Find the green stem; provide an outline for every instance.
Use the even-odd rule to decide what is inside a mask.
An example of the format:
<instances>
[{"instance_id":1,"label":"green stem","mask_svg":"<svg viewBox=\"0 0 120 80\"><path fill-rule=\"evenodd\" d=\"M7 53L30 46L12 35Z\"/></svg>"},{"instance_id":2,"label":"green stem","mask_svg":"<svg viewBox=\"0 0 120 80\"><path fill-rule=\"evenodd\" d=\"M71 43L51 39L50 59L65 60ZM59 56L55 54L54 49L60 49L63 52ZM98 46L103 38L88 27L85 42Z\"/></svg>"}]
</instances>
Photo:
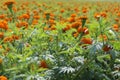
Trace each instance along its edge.
<instances>
[{"instance_id":1,"label":"green stem","mask_svg":"<svg viewBox=\"0 0 120 80\"><path fill-rule=\"evenodd\" d=\"M102 26L101 22L101 18L97 21L99 22L100 30L101 35L103 36ZM103 37L102 39L103 45L105 44L104 41Z\"/></svg>"}]
</instances>

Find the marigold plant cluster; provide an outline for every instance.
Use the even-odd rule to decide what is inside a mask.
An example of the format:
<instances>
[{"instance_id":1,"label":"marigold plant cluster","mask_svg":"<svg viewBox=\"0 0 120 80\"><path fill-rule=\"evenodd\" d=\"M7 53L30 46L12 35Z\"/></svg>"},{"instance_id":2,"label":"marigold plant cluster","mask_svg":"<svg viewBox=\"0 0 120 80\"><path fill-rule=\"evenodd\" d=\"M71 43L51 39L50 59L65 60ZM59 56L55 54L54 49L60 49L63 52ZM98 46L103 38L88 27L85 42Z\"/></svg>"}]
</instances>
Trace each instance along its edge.
<instances>
[{"instance_id":1,"label":"marigold plant cluster","mask_svg":"<svg viewBox=\"0 0 120 80\"><path fill-rule=\"evenodd\" d=\"M60 0L0 0L0 80L120 80L120 1L118 0Z\"/></svg>"}]
</instances>

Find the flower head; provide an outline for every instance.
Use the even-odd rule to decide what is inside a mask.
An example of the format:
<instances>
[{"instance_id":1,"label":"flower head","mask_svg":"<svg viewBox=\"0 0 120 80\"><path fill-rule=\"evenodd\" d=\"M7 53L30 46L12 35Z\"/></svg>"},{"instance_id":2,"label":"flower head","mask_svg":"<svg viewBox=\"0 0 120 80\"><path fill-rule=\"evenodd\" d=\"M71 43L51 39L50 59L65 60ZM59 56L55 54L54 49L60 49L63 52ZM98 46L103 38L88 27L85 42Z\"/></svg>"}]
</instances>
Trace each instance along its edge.
<instances>
[{"instance_id":1,"label":"flower head","mask_svg":"<svg viewBox=\"0 0 120 80\"><path fill-rule=\"evenodd\" d=\"M14 0L13 0L9 0L7 1L3 4L8 6L16 3L15 2Z\"/></svg>"},{"instance_id":2,"label":"flower head","mask_svg":"<svg viewBox=\"0 0 120 80\"><path fill-rule=\"evenodd\" d=\"M48 68L48 66L45 60L41 60L43 61L40 61L40 67L44 68Z\"/></svg>"},{"instance_id":3,"label":"flower head","mask_svg":"<svg viewBox=\"0 0 120 80\"><path fill-rule=\"evenodd\" d=\"M0 76L0 80L8 80L7 77L4 76Z\"/></svg>"},{"instance_id":4,"label":"flower head","mask_svg":"<svg viewBox=\"0 0 120 80\"><path fill-rule=\"evenodd\" d=\"M81 41L81 43L86 44L92 44L92 42L93 42L91 38L82 38Z\"/></svg>"},{"instance_id":5,"label":"flower head","mask_svg":"<svg viewBox=\"0 0 120 80\"><path fill-rule=\"evenodd\" d=\"M0 57L0 63L1 65L3 61Z\"/></svg>"}]
</instances>

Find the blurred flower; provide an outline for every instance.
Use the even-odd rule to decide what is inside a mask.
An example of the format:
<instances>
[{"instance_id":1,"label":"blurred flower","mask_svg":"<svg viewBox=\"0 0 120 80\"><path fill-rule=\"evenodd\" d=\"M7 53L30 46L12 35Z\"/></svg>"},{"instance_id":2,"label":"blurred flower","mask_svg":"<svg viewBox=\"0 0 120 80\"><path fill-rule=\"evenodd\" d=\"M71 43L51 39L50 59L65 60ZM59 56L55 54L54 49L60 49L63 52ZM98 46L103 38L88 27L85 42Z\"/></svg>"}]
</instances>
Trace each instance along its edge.
<instances>
[{"instance_id":1,"label":"blurred flower","mask_svg":"<svg viewBox=\"0 0 120 80\"><path fill-rule=\"evenodd\" d=\"M0 64L2 64L2 60L3 61L0 57ZM0 78L0 80L1 80L1 79Z\"/></svg>"},{"instance_id":2,"label":"blurred flower","mask_svg":"<svg viewBox=\"0 0 120 80\"><path fill-rule=\"evenodd\" d=\"M0 76L0 80L8 80L7 77L4 76Z\"/></svg>"},{"instance_id":3,"label":"blurred flower","mask_svg":"<svg viewBox=\"0 0 120 80\"><path fill-rule=\"evenodd\" d=\"M92 44L92 42L93 42L91 38L82 38L81 41L81 43L86 44Z\"/></svg>"},{"instance_id":4,"label":"blurred flower","mask_svg":"<svg viewBox=\"0 0 120 80\"><path fill-rule=\"evenodd\" d=\"M8 0L3 4L8 6L16 3L15 2L14 0L13 0Z\"/></svg>"},{"instance_id":5,"label":"blurred flower","mask_svg":"<svg viewBox=\"0 0 120 80\"><path fill-rule=\"evenodd\" d=\"M106 52L111 50L113 48L107 45L104 45L102 49L104 49L102 50Z\"/></svg>"},{"instance_id":6,"label":"blurred flower","mask_svg":"<svg viewBox=\"0 0 120 80\"><path fill-rule=\"evenodd\" d=\"M113 30L118 32L119 30L119 26L116 24L114 24L112 28Z\"/></svg>"},{"instance_id":7,"label":"blurred flower","mask_svg":"<svg viewBox=\"0 0 120 80\"><path fill-rule=\"evenodd\" d=\"M44 68L48 68L48 66L45 60L41 60L40 63L40 67Z\"/></svg>"},{"instance_id":8,"label":"blurred flower","mask_svg":"<svg viewBox=\"0 0 120 80\"><path fill-rule=\"evenodd\" d=\"M0 38L3 38L4 34L3 32L0 32Z\"/></svg>"},{"instance_id":9,"label":"blurred flower","mask_svg":"<svg viewBox=\"0 0 120 80\"><path fill-rule=\"evenodd\" d=\"M3 20L5 21L0 21L0 28L7 30L8 29L8 25L7 21Z\"/></svg>"}]
</instances>

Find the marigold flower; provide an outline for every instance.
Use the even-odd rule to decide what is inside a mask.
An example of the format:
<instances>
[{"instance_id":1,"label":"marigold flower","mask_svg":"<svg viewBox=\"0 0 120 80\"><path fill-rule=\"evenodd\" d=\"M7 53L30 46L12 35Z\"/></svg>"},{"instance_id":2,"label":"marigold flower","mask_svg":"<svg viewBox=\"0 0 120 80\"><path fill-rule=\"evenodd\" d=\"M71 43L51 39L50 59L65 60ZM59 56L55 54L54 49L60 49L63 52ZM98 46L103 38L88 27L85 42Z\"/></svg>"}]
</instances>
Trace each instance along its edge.
<instances>
[{"instance_id":1,"label":"marigold flower","mask_svg":"<svg viewBox=\"0 0 120 80\"><path fill-rule=\"evenodd\" d=\"M38 24L38 20L34 19L32 22L33 26L34 25Z\"/></svg>"},{"instance_id":2,"label":"marigold flower","mask_svg":"<svg viewBox=\"0 0 120 80\"><path fill-rule=\"evenodd\" d=\"M74 8L75 13L76 12L79 12L78 6L77 8Z\"/></svg>"},{"instance_id":3,"label":"marigold flower","mask_svg":"<svg viewBox=\"0 0 120 80\"><path fill-rule=\"evenodd\" d=\"M111 50L113 48L107 45L104 45L102 49L103 49L103 51L107 52Z\"/></svg>"},{"instance_id":4,"label":"marigold flower","mask_svg":"<svg viewBox=\"0 0 120 80\"><path fill-rule=\"evenodd\" d=\"M45 60L41 60L43 61L40 61L40 67L44 68L48 68L48 66Z\"/></svg>"},{"instance_id":5,"label":"marigold flower","mask_svg":"<svg viewBox=\"0 0 120 80\"><path fill-rule=\"evenodd\" d=\"M105 18L107 17L107 16L106 12L101 12L101 16Z\"/></svg>"},{"instance_id":6,"label":"marigold flower","mask_svg":"<svg viewBox=\"0 0 120 80\"><path fill-rule=\"evenodd\" d=\"M0 80L8 80L7 77L4 76L0 76Z\"/></svg>"},{"instance_id":7,"label":"marigold flower","mask_svg":"<svg viewBox=\"0 0 120 80\"><path fill-rule=\"evenodd\" d=\"M77 28L76 29L80 26L81 26L81 22L75 22L71 24L72 29L73 28Z\"/></svg>"},{"instance_id":8,"label":"marigold flower","mask_svg":"<svg viewBox=\"0 0 120 80\"><path fill-rule=\"evenodd\" d=\"M6 37L2 40L5 42L12 42L13 40L13 38L11 37Z\"/></svg>"},{"instance_id":9,"label":"marigold flower","mask_svg":"<svg viewBox=\"0 0 120 80\"><path fill-rule=\"evenodd\" d=\"M87 13L88 12L87 8L86 8L82 9L83 14L84 13Z\"/></svg>"},{"instance_id":10,"label":"marigold flower","mask_svg":"<svg viewBox=\"0 0 120 80\"><path fill-rule=\"evenodd\" d=\"M89 31L87 27L83 27L82 30L83 33L85 34L89 34Z\"/></svg>"},{"instance_id":11,"label":"marigold flower","mask_svg":"<svg viewBox=\"0 0 120 80\"><path fill-rule=\"evenodd\" d=\"M91 38L82 38L81 41L81 43L86 44L92 44L92 42L93 42Z\"/></svg>"},{"instance_id":12,"label":"marigold flower","mask_svg":"<svg viewBox=\"0 0 120 80\"><path fill-rule=\"evenodd\" d=\"M75 18L74 17L70 17L68 20L68 22L73 23L71 22L75 22Z\"/></svg>"},{"instance_id":13,"label":"marigold flower","mask_svg":"<svg viewBox=\"0 0 120 80\"><path fill-rule=\"evenodd\" d=\"M28 23L24 21L25 22L16 23L16 25L19 29L20 28L24 26L26 28L28 28Z\"/></svg>"},{"instance_id":14,"label":"marigold flower","mask_svg":"<svg viewBox=\"0 0 120 80\"><path fill-rule=\"evenodd\" d=\"M98 19L97 20L102 16L98 13L95 13L94 16L94 18Z\"/></svg>"},{"instance_id":15,"label":"marigold flower","mask_svg":"<svg viewBox=\"0 0 120 80\"><path fill-rule=\"evenodd\" d=\"M3 38L4 34L3 32L0 32L0 38Z\"/></svg>"},{"instance_id":16,"label":"marigold flower","mask_svg":"<svg viewBox=\"0 0 120 80\"><path fill-rule=\"evenodd\" d=\"M71 14L71 17L76 17L76 14Z\"/></svg>"},{"instance_id":17,"label":"marigold flower","mask_svg":"<svg viewBox=\"0 0 120 80\"><path fill-rule=\"evenodd\" d=\"M61 13L65 13L63 12L66 10L62 9L60 11Z\"/></svg>"},{"instance_id":18,"label":"marigold flower","mask_svg":"<svg viewBox=\"0 0 120 80\"><path fill-rule=\"evenodd\" d=\"M20 37L16 35L12 35L12 39L14 40L18 40L19 38Z\"/></svg>"},{"instance_id":19,"label":"marigold flower","mask_svg":"<svg viewBox=\"0 0 120 80\"><path fill-rule=\"evenodd\" d=\"M1 16L0 14L0 19L4 19L6 17L3 13Z\"/></svg>"},{"instance_id":20,"label":"marigold flower","mask_svg":"<svg viewBox=\"0 0 120 80\"><path fill-rule=\"evenodd\" d=\"M8 6L9 5L15 4L15 1L13 0L8 0L3 4Z\"/></svg>"},{"instance_id":21,"label":"marigold flower","mask_svg":"<svg viewBox=\"0 0 120 80\"><path fill-rule=\"evenodd\" d=\"M81 16L80 19L83 20L87 20L89 18L86 16Z\"/></svg>"},{"instance_id":22,"label":"marigold flower","mask_svg":"<svg viewBox=\"0 0 120 80\"><path fill-rule=\"evenodd\" d=\"M66 31L71 29L71 26L70 25L66 25L66 27L62 29L63 32L67 32Z\"/></svg>"},{"instance_id":23,"label":"marigold flower","mask_svg":"<svg viewBox=\"0 0 120 80\"><path fill-rule=\"evenodd\" d=\"M0 45L0 50L2 47L2 45Z\"/></svg>"},{"instance_id":24,"label":"marigold flower","mask_svg":"<svg viewBox=\"0 0 120 80\"><path fill-rule=\"evenodd\" d=\"M82 32L82 27L80 25L77 30L78 33Z\"/></svg>"},{"instance_id":25,"label":"marigold flower","mask_svg":"<svg viewBox=\"0 0 120 80\"><path fill-rule=\"evenodd\" d=\"M51 25L50 30L56 30L56 29L53 25L52 27Z\"/></svg>"},{"instance_id":26,"label":"marigold flower","mask_svg":"<svg viewBox=\"0 0 120 80\"><path fill-rule=\"evenodd\" d=\"M82 26L79 26L77 29L78 34L79 33L83 32L83 34L86 34L84 35L89 34L89 31L87 27L83 27L82 29Z\"/></svg>"},{"instance_id":27,"label":"marigold flower","mask_svg":"<svg viewBox=\"0 0 120 80\"><path fill-rule=\"evenodd\" d=\"M38 20L39 18L40 20L40 16L38 15L34 16L33 17L33 18Z\"/></svg>"},{"instance_id":28,"label":"marigold flower","mask_svg":"<svg viewBox=\"0 0 120 80\"><path fill-rule=\"evenodd\" d=\"M49 19L49 23L51 24L55 24L55 21L53 19Z\"/></svg>"},{"instance_id":29,"label":"marigold flower","mask_svg":"<svg viewBox=\"0 0 120 80\"><path fill-rule=\"evenodd\" d=\"M0 28L7 30L8 29L8 25L6 21L4 20L5 21L0 21Z\"/></svg>"},{"instance_id":30,"label":"marigold flower","mask_svg":"<svg viewBox=\"0 0 120 80\"><path fill-rule=\"evenodd\" d=\"M118 22L119 22L119 18L115 18L115 21Z\"/></svg>"},{"instance_id":31,"label":"marigold flower","mask_svg":"<svg viewBox=\"0 0 120 80\"><path fill-rule=\"evenodd\" d=\"M78 37L79 33L78 32L74 32L72 33L73 37L76 37L74 38Z\"/></svg>"},{"instance_id":32,"label":"marigold flower","mask_svg":"<svg viewBox=\"0 0 120 80\"><path fill-rule=\"evenodd\" d=\"M114 24L112 28L114 30L118 32L119 30L119 26L116 24Z\"/></svg>"},{"instance_id":33,"label":"marigold flower","mask_svg":"<svg viewBox=\"0 0 120 80\"><path fill-rule=\"evenodd\" d=\"M30 17L31 16L27 14L23 14L21 17L25 19L29 19Z\"/></svg>"},{"instance_id":34,"label":"marigold flower","mask_svg":"<svg viewBox=\"0 0 120 80\"><path fill-rule=\"evenodd\" d=\"M1 65L3 61L0 57L0 63ZM0 80L1 80L1 79L0 78Z\"/></svg>"},{"instance_id":35,"label":"marigold flower","mask_svg":"<svg viewBox=\"0 0 120 80\"><path fill-rule=\"evenodd\" d=\"M45 30L49 30L49 28L47 27L42 28Z\"/></svg>"},{"instance_id":36,"label":"marigold flower","mask_svg":"<svg viewBox=\"0 0 120 80\"><path fill-rule=\"evenodd\" d=\"M119 17L120 17L120 12L116 15Z\"/></svg>"}]
</instances>

